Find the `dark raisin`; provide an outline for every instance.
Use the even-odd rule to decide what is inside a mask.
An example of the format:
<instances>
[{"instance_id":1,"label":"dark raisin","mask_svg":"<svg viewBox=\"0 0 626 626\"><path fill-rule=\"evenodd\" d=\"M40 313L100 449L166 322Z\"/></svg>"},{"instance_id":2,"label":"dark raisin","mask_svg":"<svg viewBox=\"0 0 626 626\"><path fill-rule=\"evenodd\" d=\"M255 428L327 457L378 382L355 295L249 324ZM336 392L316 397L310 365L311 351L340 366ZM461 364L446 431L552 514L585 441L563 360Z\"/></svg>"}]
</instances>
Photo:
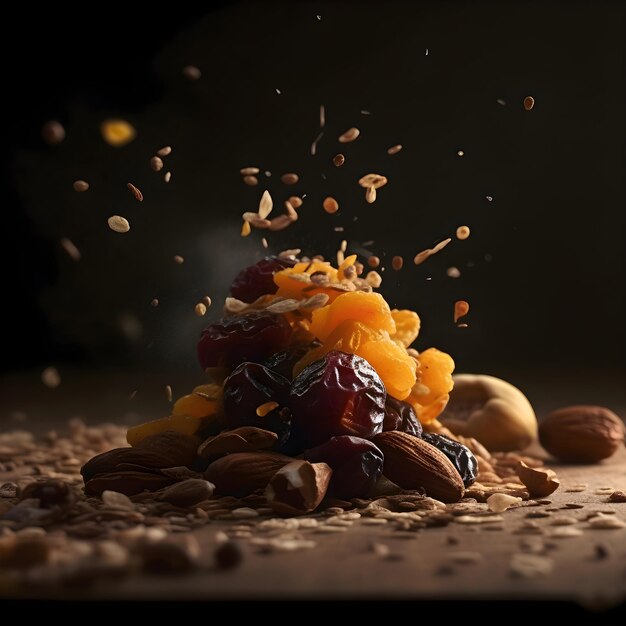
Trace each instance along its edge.
<instances>
[{"instance_id":1,"label":"dark raisin","mask_svg":"<svg viewBox=\"0 0 626 626\"><path fill-rule=\"evenodd\" d=\"M465 487L469 487L476 479L478 468L477 460L472 452L466 446L443 435L432 433L424 433L422 436L423 439L441 451L452 463L459 473L463 481Z\"/></svg>"},{"instance_id":2,"label":"dark raisin","mask_svg":"<svg viewBox=\"0 0 626 626\"><path fill-rule=\"evenodd\" d=\"M230 291L234 297L245 302L249 303L264 295L276 293L278 288L273 279L275 273L283 269L295 266L296 261L287 258L271 257L266 257L255 264L241 270L232 283Z\"/></svg>"},{"instance_id":3,"label":"dark raisin","mask_svg":"<svg viewBox=\"0 0 626 626\"><path fill-rule=\"evenodd\" d=\"M309 343L303 343L295 344L284 350L277 352L268 358L263 364L270 369L284 376L290 380L293 380L293 367L310 350L320 345L317 341Z\"/></svg>"},{"instance_id":4,"label":"dark raisin","mask_svg":"<svg viewBox=\"0 0 626 626\"><path fill-rule=\"evenodd\" d=\"M421 437L422 433L422 426L415 414L413 407L408 403L397 399L387 394L385 406L385 416L383 424L383 431L397 430Z\"/></svg>"}]
</instances>

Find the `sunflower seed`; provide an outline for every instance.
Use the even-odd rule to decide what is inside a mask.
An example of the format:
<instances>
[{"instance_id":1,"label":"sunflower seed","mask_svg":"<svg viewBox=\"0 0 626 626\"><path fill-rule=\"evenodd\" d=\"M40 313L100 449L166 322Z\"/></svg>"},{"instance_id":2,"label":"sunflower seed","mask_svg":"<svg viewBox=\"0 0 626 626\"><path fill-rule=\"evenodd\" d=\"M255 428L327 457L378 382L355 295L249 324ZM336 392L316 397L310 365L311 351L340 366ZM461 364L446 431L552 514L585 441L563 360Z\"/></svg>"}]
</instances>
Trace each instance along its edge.
<instances>
[{"instance_id":1,"label":"sunflower seed","mask_svg":"<svg viewBox=\"0 0 626 626\"><path fill-rule=\"evenodd\" d=\"M130 225L127 219L118 215L114 215L109 217L107 221L109 228L115 232L120 233L127 233L130 229Z\"/></svg>"}]
</instances>

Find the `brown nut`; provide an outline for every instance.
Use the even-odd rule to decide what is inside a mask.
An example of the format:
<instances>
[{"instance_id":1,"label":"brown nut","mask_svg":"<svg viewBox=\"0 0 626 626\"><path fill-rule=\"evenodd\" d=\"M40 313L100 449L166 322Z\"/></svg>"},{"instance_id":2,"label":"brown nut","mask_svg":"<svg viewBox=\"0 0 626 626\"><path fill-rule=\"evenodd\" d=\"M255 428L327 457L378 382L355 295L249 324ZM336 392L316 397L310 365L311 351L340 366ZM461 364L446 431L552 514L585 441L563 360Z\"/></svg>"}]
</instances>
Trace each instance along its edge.
<instances>
[{"instance_id":1,"label":"brown nut","mask_svg":"<svg viewBox=\"0 0 626 626\"><path fill-rule=\"evenodd\" d=\"M276 433L255 427L241 427L229 431L225 431L204 441L198 449L198 457L205 459L214 459L229 453L246 452L270 448L278 441L278 437Z\"/></svg>"},{"instance_id":2,"label":"brown nut","mask_svg":"<svg viewBox=\"0 0 626 626\"><path fill-rule=\"evenodd\" d=\"M387 431L376 435L372 440L381 450L384 455L384 475L392 481L405 489L416 489L423 488L429 496L448 503L458 501L463 497L464 489L461 477L456 469L444 454L434 447L421 439L403 432L395 431Z\"/></svg>"},{"instance_id":3,"label":"brown nut","mask_svg":"<svg viewBox=\"0 0 626 626\"><path fill-rule=\"evenodd\" d=\"M439 418L442 424L458 435L475 438L490 451L508 451L524 449L537 438L537 423L534 411L530 403L521 391L506 381L491 376L481 375L460 374L453 376L454 388L450 393L450 400L444 412Z\"/></svg>"},{"instance_id":4,"label":"brown nut","mask_svg":"<svg viewBox=\"0 0 626 626\"><path fill-rule=\"evenodd\" d=\"M326 494L332 473L332 469L325 463L312 463L302 460L295 460L280 469L272 478L266 488L265 492L268 504L273 510L279 513L289 515L298 515L307 513L315 510Z\"/></svg>"},{"instance_id":5,"label":"brown nut","mask_svg":"<svg viewBox=\"0 0 626 626\"><path fill-rule=\"evenodd\" d=\"M624 425L618 416L607 408L596 406L572 406L560 409L550 414L541 423L539 429L539 436L542 446L551 454L561 460L577 463L593 463L609 457L615 453L624 443Z\"/></svg>"},{"instance_id":6,"label":"brown nut","mask_svg":"<svg viewBox=\"0 0 626 626\"><path fill-rule=\"evenodd\" d=\"M551 494L560 486L560 482L553 470L542 468L531 468L522 461L520 461L516 469L518 476L527 488L531 497L545 497Z\"/></svg>"}]
</instances>

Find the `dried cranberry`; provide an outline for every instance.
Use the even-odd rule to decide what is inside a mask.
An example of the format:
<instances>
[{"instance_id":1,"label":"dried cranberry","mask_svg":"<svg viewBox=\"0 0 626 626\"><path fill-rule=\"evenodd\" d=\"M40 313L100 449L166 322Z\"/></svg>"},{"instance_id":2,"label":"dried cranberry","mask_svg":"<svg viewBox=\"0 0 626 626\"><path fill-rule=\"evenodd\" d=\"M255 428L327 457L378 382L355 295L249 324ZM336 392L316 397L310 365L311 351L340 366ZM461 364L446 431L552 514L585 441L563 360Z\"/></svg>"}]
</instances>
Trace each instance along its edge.
<instances>
[{"instance_id":1,"label":"dried cranberry","mask_svg":"<svg viewBox=\"0 0 626 626\"><path fill-rule=\"evenodd\" d=\"M310 343L298 344L291 346L285 350L276 353L269 357L264 363L265 366L291 380L293 379L293 367L308 351L320 345L318 341Z\"/></svg>"},{"instance_id":2,"label":"dried cranberry","mask_svg":"<svg viewBox=\"0 0 626 626\"><path fill-rule=\"evenodd\" d=\"M323 358L309 365L292 381L289 403L293 416L293 425L295 434L305 447L318 445L337 435L353 435L365 438L371 437L382 430L386 392L381 379L369 363L359 356L338 351L331 351Z\"/></svg>"},{"instance_id":3,"label":"dried cranberry","mask_svg":"<svg viewBox=\"0 0 626 626\"><path fill-rule=\"evenodd\" d=\"M409 403L398 400L387 394L385 406L385 416L383 424L383 431L397 430L411 434L421 438L422 435L422 426L415 414L413 408Z\"/></svg>"},{"instance_id":4,"label":"dried cranberry","mask_svg":"<svg viewBox=\"0 0 626 626\"><path fill-rule=\"evenodd\" d=\"M278 287L274 282L273 277L276 272L286 268L293 267L296 261L290 259L271 256L272 257L266 257L255 264L241 270L232 283L230 291L233 296L238 299L248 303L252 302L263 295L276 293Z\"/></svg>"},{"instance_id":5,"label":"dried cranberry","mask_svg":"<svg viewBox=\"0 0 626 626\"><path fill-rule=\"evenodd\" d=\"M305 451L304 458L312 463L325 462L333 469L329 490L333 495L339 498L367 497L376 482L382 474L384 457L382 451L370 441L357 437L344 435L331 438L319 446Z\"/></svg>"},{"instance_id":6,"label":"dried cranberry","mask_svg":"<svg viewBox=\"0 0 626 626\"><path fill-rule=\"evenodd\" d=\"M270 355L283 348L288 344L292 332L290 325L282 315L273 314L262 311L256 311L245 314L224 318L206 327L202 332L198 345L198 354L200 363L203 368L212 367L233 367L245 361L261 362Z\"/></svg>"},{"instance_id":7,"label":"dried cranberry","mask_svg":"<svg viewBox=\"0 0 626 626\"><path fill-rule=\"evenodd\" d=\"M452 463L459 473L463 481L465 487L469 487L476 479L478 468L477 460L472 452L466 446L443 435L432 433L424 433L421 438L440 450Z\"/></svg>"},{"instance_id":8,"label":"dried cranberry","mask_svg":"<svg viewBox=\"0 0 626 626\"><path fill-rule=\"evenodd\" d=\"M225 418L229 428L235 428L243 426L253 426L276 432L279 438L279 443L284 443L288 437L290 428L289 413L285 410L290 384L288 380L282 376L257 363L243 362L225 379L223 397ZM257 407L274 400L279 406L262 417L257 414Z\"/></svg>"}]
</instances>

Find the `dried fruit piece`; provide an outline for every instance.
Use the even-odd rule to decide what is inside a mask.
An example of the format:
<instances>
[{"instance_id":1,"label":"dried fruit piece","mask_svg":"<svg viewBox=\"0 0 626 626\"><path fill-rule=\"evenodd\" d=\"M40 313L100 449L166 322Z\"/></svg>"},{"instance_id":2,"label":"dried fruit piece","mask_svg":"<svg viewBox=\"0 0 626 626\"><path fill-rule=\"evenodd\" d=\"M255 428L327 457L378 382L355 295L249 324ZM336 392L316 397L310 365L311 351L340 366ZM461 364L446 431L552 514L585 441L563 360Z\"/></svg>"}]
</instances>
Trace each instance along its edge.
<instances>
[{"instance_id":1,"label":"dried fruit piece","mask_svg":"<svg viewBox=\"0 0 626 626\"><path fill-rule=\"evenodd\" d=\"M396 328L395 332L390 334L391 339L400 342L403 346L408 348L416 339L419 333L421 321L418 315L414 311L393 309L391 315L395 323Z\"/></svg>"},{"instance_id":2,"label":"dried fruit piece","mask_svg":"<svg viewBox=\"0 0 626 626\"><path fill-rule=\"evenodd\" d=\"M561 460L578 463L593 463L612 456L617 450L623 446L625 431L623 422L618 416L607 408L596 406L571 406L554 411L543 420L539 427L539 438L542 445L548 452Z\"/></svg>"},{"instance_id":3,"label":"dried fruit piece","mask_svg":"<svg viewBox=\"0 0 626 626\"><path fill-rule=\"evenodd\" d=\"M528 467L523 461L520 461L516 469L517 474L520 479L528 489L531 497L545 497L551 494L560 486L560 482L557 477L555 472L549 469L535 468Z\"/></svg>"},{"instance_id":4,"label":"dried fruit piece","mask_svg":"<svg viewBox=\"0 0 626 626\"><path fill-rule=\"evenodd\" d=\"M231 285L230 291L235 298L248 303L253 302L260 297L264 295L276 293L278 287L274 281L274 273L295 266L296 261L283 257L266 257L251 266L247 267L239 272Z\"/></svg>"},{"instance_id":5,"label":"dried fruit piece","mask_svg":"<svg viewBox=\"0 0 626 626\"><path fill-rule=\"evenodd\" d=\"M411 405L407 402L396 399L388 394L386 399L385 408L385 416L383 426L383 431L388 431L395 430L408 433L421 438L423 429Z\"/></svg>"},{"instance_id":6,"label":"dried fruit piece","mask_svg":"<svg viewBox=\"0 0 626 626\"><path fill-rule=\"evenodd\" d=\"M193 435L197 433L206 422L210 420L210 417L196 417L188 415L171 415L129 428L127 435L127 441L132 446L137 446L141 441L147 437L168 431L174 431L186 435Z\"/></svg>"},{"instance_id":7,"label":"dried fruit piece","mask_svg":"<svg viewBox=\"0 0 626 626\"><path fill-rule=\"evenodd\" d=\"M312 463L302 460L295 460L278 470L266 487L265 493L269 506L278 513L290 515L299 515L313 511L319 505L326 493L333 471L326 463Z\"/></svg>"}]
</instances>

